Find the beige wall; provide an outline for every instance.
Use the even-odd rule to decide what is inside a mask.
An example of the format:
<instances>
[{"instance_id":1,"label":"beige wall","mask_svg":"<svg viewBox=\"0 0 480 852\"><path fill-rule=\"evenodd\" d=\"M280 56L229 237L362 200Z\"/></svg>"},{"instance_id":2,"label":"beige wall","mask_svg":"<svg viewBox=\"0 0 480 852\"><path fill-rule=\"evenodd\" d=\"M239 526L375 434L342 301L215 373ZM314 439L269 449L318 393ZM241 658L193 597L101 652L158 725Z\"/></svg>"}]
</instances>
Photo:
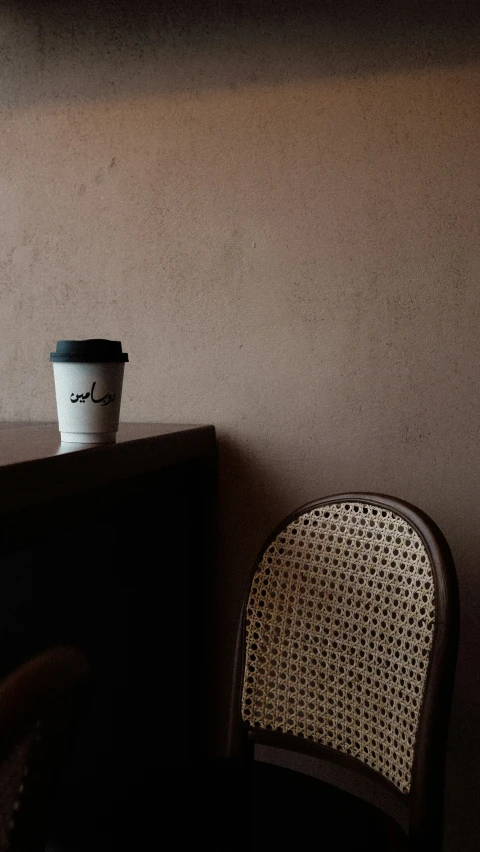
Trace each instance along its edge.
<instances>
[{"instance_id":1,"label":"beige wall","mask_svg":"<svg viewBox=\"0 0 480 852\"><path fill-rule=\"evenodd\" d=\"M254 554L271 525L303 501L344 489L380 490L415 502L434 517L450 540L460 577L463 627L448 766L447 815L448 852L479 848L476 820L480 763L477 617L480 609L479 438L479 190L480 48L478 16L445 13L438 4L390 5L382 14L354 12L338 1L327 12L293 12L300 4L252 4L237 4L235 12L208 13L204 5L129 3L19 3L5 3L0 12L0 312L1 419L54 419L55 406L49 353L58 338L102 336L121 340L130 354L125 383L123 419L216 424L221 445L221 585L238 602ZM225 618L221 661L228 682L232 624Z\"/></svg>"}]
</instances>

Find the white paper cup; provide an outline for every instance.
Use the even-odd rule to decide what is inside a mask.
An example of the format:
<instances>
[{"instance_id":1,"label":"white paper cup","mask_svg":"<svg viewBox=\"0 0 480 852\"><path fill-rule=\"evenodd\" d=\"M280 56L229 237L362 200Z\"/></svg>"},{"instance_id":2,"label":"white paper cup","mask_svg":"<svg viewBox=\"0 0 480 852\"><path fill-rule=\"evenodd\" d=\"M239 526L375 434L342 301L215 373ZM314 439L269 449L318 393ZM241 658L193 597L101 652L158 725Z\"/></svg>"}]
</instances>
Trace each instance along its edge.
<instances>
[{"instance_id":1,"label":"white paper cup","mask_svg":"<svg viewBox=\"0 0 480 852\"><path fill-rule=\"evenodd\" d=\"M88 340L90 341L58 341L57 352L50 355L53 364L58 420L62 442L77 443L96 443L115 442L118 429L125 363L128 357L121 352L121 346L118 342L110 341ZM113 357L114 353L119 360L79 360L80 358L101 357ZM116 344L116 351L113 352L109 344Z\"/></svg>"}]
</instances>

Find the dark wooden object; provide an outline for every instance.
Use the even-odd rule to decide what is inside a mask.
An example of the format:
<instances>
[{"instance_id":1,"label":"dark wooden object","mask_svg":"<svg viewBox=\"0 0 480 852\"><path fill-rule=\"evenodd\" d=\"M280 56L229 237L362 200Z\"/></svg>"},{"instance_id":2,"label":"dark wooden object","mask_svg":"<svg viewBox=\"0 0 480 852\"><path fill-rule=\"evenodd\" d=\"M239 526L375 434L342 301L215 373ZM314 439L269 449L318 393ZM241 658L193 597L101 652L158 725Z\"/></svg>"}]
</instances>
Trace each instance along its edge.
<instances>
[{"instance_id":1,"label":"dark wooden object","mask_svg":"<svg viewBox=\"0 0 480 852\"><path fill-rule=\"evenodd\" d=\"M0 682L0 849L4 852L44 852L49 836L52 803L75 735L76 724L80 721L88 703L89 669L86 658L78 649L67 647L55 647L29 660Z\"/></svg>"},{"instance_id":2,"label":"dark wooden object","mask_svg":"<svg viewBox=\"0 0 480 852\"><path fill-rule=\"evenodd\" d=\"M72 840L90 832L88 849L126 848L139 840L139 828L148 834L149 820L145 802L169 775L178 779L162 800L165 816L182 793L183 773L208 747L209 626L215 550L216 442L214 426L121 424L116 444L96 445L60 444L57 424L2 424L0 433L0 676L4 676L33 655L60 643L77 646L87 657L92 669L94 685L93 707L61 802L63 849L77 849ZM176 737L163 736L171 728Z\"/></svg>"}]
</instances>

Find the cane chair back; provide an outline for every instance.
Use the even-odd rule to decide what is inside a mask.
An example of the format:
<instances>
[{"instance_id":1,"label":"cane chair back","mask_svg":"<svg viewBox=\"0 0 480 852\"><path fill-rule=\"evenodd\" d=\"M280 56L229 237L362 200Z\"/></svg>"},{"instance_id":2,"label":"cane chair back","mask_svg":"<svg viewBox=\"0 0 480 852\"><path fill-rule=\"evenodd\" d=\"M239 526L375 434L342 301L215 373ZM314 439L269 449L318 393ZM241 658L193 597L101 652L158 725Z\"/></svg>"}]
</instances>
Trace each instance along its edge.
<instances>
[{"instance_id":1,"label":"cane chair back","mask_svg":"<svg viewBox=\"0 0 480 852\"><path fill-rule=\"evenodd\" d=\"M295 511L271 535L257 560L245 604L241 643L242 681L240 696L241 720L250 742L329 759L374 781L403 811L408 836L415 842L437 842L440 835L444 758L458 634L458 596L452 558L446 539L429 517L415 507L391 497L373 494L346 494L325 498Z\"/></svg>"}]
</instances>

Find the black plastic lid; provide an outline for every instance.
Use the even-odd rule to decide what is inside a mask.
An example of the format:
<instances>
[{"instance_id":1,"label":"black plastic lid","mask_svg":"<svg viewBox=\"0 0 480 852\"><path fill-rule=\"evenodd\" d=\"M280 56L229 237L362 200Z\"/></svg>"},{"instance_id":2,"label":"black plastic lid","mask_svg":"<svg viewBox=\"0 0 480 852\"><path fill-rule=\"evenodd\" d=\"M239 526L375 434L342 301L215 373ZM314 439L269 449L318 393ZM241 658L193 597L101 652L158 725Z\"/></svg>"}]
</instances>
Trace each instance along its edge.
<instances>
[{"instance_id":1,"label":"black plastic lid","mask_svg":"<svg viewBox=\"0 0 480 852\"><path fill-rule=\"evenodd\" d=\"M57 342L56 351L50 354L50 361L55 362L74 363L89 362L87 363L102 362L128 362L128 354L122 352L122 346L120 341L113 341L102 339L89 339L80 341L68 340L61 340Z\"/></svg>"}]
</instances>

